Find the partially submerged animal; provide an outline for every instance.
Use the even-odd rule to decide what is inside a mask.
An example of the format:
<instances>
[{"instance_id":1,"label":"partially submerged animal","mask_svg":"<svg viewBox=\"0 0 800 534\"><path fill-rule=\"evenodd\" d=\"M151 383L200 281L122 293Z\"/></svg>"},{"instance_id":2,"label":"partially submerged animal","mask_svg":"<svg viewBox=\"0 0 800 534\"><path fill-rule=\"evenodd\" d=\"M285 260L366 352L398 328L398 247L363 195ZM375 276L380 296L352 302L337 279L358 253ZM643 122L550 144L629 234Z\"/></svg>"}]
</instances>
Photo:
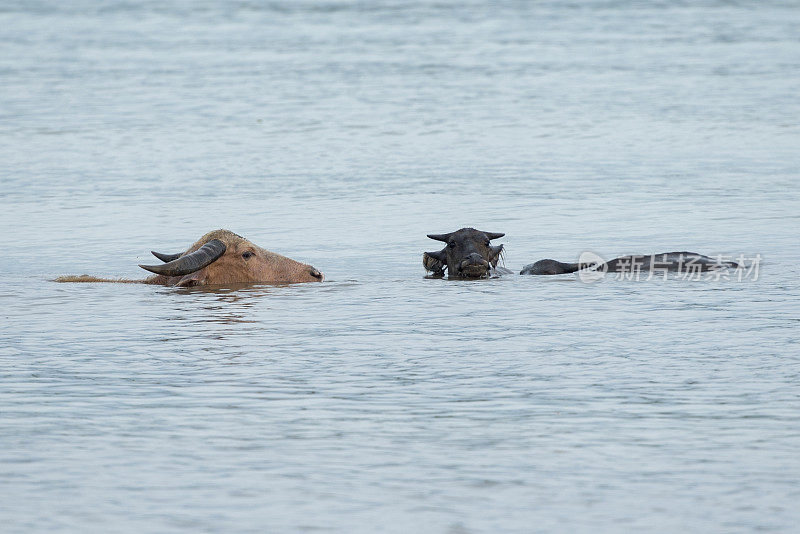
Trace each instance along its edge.
<instances>
[{"instance_id":1,"label":"partially submerged animal","mask_svg":"<svg viewBox=\"0 0 800 534\"><path fill-rule=\"evenodd\" d=\"M281 283L322 282L325 276L315 268L259 247L241 236L228 230L216 230L206 234L184 252L175 254L151 253L165 263L158 265L138 265L142 268L156 274L143 280L118 280L97 278L86 275L78 276L63 276L56 279L57 282L121 282L155 284L184 287L202 285L218 285L261 282Z\"/></svg>"},{"instance_id":2,"label":"partially submerged animal","mask_svg":"<svg viewBox=\"0 0 800 534\"><path fill-rule=\"evenodd\" d=\"M588 262L576 263L565 263L550 259L540 260L534 263L527 265L521 270L520 274L541 275L550 275L570 273L586 269L601 272L634 273L641 272L683 272L687 273L706 272L720 269L740 267L737 263L713 258L696 253L685 252L672 252L649 255L634 255L621 257L605 262L592 263Z\"/></svg>"},{"instance_id":3,"label":"partially submerged animal","mask_svg":"<svg viewBox=\"0 0 800 534\"><path fill-rule=\"evenodd\" d=\"M528 274L535 275L552 275L570 273L576 272L576 271L593 267L598 264L592 263L565 263L550 259L544 259L525 266L520 273L522 275Z\"/></svg>"},{"instance_id":4,"label":"partially submerged animal","mask_svg":"<svg viewBox=\"0 0 800 534\"><path fill-rule=\"evenodd\" d=\"M497 269L497 265L503 250L503 245L491 246L491 241L504 236L504 233L486 232L477 230L473 228L463 228L456 231L444 234L427 234L428 238L447 243L446 247L439 251L423 253L423 266L436 277L444 276L445 268L450 278L480 278L488 276Z\"/></svg>"}]
</instances>

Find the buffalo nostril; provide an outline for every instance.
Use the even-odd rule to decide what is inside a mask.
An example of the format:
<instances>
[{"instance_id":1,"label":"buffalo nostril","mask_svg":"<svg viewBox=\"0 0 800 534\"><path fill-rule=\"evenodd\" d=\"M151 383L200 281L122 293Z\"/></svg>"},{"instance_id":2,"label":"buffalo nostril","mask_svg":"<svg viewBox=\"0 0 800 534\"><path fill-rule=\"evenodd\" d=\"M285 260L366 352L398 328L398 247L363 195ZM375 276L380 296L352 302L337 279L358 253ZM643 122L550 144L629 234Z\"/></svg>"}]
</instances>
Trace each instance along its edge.
<instances>
[{"instance_id":1,"label":"buffalo nostril","mask_svg":"<svg viewBox=\"0 0 800 534\"><path fill-rule=\"evenodd\" d=\"M321 280L323 277L322 273L317 270L318 269L312 268L310 271L311 276Z\"/></svg>"}]
</instances>

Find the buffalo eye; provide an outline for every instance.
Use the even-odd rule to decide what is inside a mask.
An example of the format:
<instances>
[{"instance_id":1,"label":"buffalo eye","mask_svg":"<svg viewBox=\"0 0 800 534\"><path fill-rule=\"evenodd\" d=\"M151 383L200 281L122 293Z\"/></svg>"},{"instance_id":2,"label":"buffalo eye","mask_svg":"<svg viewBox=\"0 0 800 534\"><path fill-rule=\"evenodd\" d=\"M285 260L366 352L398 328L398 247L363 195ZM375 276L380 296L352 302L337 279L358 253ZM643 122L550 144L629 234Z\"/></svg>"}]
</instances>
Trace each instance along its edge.
<instances>
[{"instance_id":1,"label":"buffalo eye","mask_svg":"<svg viewBox=\"0 0 800 534\"><path fill-rule=\"evenodd\" d=\"M253 252L247 251L243 253L242 254L242 258L246 260L247 260L253 256L255 254L251 253Z\"/></svg>"},{"instance_id":2,"label":"buffalo eye","mask_svg":"<svg viewBox=\"0 0 800 534\"><path fill-rule=\"evenodd\" d=\"M486 239L485 244L487 247L490 246L490 240L488 239Z\"/></svg>"},{"instance_id":3,"label":"buffalo eye","mask_svg":"<svg viewBox=\"0 0 800 534\"><path fill-rule=\"evenodd\" d=\"M453 248L454 248L456 244L455 241L451 241L449 242L448 243L448 247Z\"/></svg>"}]
</instances>

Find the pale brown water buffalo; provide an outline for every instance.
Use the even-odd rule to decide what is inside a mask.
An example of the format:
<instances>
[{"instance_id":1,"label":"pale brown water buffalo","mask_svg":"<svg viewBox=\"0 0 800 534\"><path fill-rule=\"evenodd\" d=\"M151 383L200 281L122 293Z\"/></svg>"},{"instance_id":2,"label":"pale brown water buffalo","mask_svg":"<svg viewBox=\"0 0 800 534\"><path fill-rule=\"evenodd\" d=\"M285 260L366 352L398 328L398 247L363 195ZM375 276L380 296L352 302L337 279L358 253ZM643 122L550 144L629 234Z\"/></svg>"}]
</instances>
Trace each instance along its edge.
<instances>
[{"instance_id":1,"label":"pale brown water buffalo","mask_svg":"<svg viewBox=\"0 0 800 534\"><path fill-rule=\"evenodd\" d=\"M138 265L156 275L140 280L118 280L97 278L87 275L58 277L55 282L118 282L155 284L185 287L201 285L219 285L260 282L281 283L322 282L324 278L323 274L315 268L259 247L246 239L228 230L216 230L206 234L184 252L175 254L151 253L165 263L158 265Z\"/></svg>"},{"instance_id":2,"label":"pale brown water buffalo","mask_svg":"<svg viewBox=\"0 0 800 534\"><path fill-rule=\"evenodd\" d=\"M423 253L423 266L434 276L443 276L446 269L450 278L481 278L489 276L497 267L504 245L491 245L490 241L502 237L505 233L486 232L477 230L473 228L463 228L446 234L427 234L429 238L447 243L446 247L440 251Z\"/></svg>"}]
</instances>

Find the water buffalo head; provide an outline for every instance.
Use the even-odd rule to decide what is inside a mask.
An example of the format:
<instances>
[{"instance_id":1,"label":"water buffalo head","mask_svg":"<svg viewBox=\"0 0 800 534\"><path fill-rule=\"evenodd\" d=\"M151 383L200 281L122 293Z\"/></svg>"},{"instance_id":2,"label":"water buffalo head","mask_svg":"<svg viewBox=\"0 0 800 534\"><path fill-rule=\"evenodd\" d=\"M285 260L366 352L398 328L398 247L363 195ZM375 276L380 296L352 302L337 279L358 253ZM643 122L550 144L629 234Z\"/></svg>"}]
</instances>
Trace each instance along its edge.
<instances>
[{"instance_id":1,"label":"water buffalo head","mask_svg":"<svg viewBox=\"0 0 800 534\"><path fill-rule=\"evenodd\" d=\"M324 279L323 274L313 267L269 251L228 230L217 230L208 233L190 247L186 252L175 254L152 253L165 263L158 265L139 265L144 269L157 274L159 279L154 282L178 286L215 285L255 282L282 282L286 283L309 282L318 282Z\"/></svg>"},{"instance_id":2,"label":"water buffalo head","mask_svg":"<svg viewBox=\"0 0 800 534\"><path fill-rule=\"evenodd\" d=\"M491 269L495 268L503 250L503 245L491 246L491 240L503 237L504 233L485 232L470 228L464 228L447 234L427 234L429 238L447 243L445 248L436 252L424 252L423 257L423 263L426 269L436 275L444 275L444 269L448 270L449 276L455 278L479 278L487 276Z\"/></svg>"}]
</instances>

